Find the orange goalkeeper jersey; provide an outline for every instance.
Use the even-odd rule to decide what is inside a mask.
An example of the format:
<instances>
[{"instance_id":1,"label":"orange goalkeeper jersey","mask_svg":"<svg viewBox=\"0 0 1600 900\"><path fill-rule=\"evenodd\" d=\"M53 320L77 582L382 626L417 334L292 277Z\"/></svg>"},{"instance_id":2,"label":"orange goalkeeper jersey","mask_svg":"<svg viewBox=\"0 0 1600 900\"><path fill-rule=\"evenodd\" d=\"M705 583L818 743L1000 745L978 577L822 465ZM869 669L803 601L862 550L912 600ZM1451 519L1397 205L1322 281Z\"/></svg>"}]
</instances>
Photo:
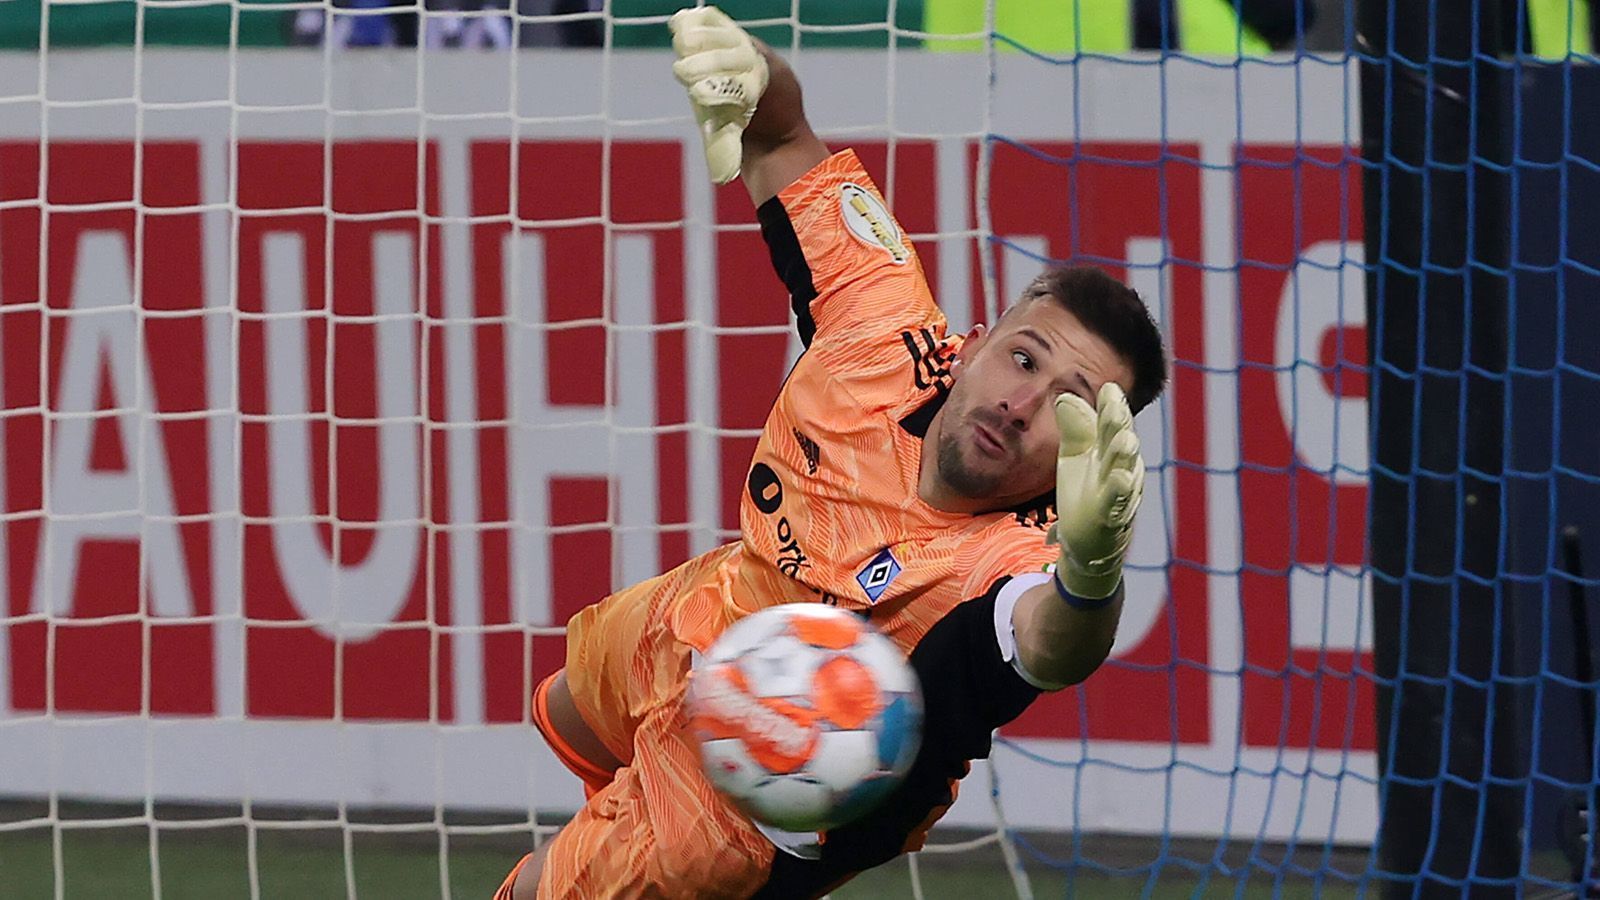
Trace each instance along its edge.
<instances>
[{"instance_id":1,"label":"orange goalkeeper jersey","mask_svg":"<svg viewBox=\"0 0 1600 900\"><path fill-rule=\"evenodd\" d=\"M666 896L808 896L911 845L949 802L967 760L986 753L991 729L1015 716L1038 693L1006 663L994 624L1001 581L1055 561L1057 550L1044 544L1049 494L1030 507L975 516L941 512L923 503L916 492L924 435L951 386L949 366L958 345L933 301L915 254L852 151L830 157L757 211L775 266L790 291L806 349L781 389L753 457L741 506L741 538L583 609L568 622L566 682L578 713L623 766L559 835L546 858L538 896L611 896L656 891ZM730 623L755 610L783 602L825 602L863 613L907 652L930 700L925 749L896 799L865 833L831 835L818 859L801 860L814 837L762 831L717 796L698 768L698 751L682 725L681 708L693 649L704 651Z\"/></svg>"},{"instance_id":2,"label":"orange goalkeeper jersey","mask_svg":"<svg viewBox=\"0 0 1600 900\"><path fill-rule=\"evenodd\" d=\"M719 551L718 590L687 590L670 604L669 625L678 639L703 651L728 623L762 607L782 602L819 601L861 612L908 652L954 605L983 594L999 577L1042 568L1058 556L1043 540L1053 514L1048 493L1027 507L975 516L944 512L926 505L916 493L924 434L951 387L950 364L962 338L948 335L914 250L852 150L833 155L757 210L775 267L789 291L806 348L780 391L755 451L741 503L741 542Z\"/></svg>"}]
</instances>

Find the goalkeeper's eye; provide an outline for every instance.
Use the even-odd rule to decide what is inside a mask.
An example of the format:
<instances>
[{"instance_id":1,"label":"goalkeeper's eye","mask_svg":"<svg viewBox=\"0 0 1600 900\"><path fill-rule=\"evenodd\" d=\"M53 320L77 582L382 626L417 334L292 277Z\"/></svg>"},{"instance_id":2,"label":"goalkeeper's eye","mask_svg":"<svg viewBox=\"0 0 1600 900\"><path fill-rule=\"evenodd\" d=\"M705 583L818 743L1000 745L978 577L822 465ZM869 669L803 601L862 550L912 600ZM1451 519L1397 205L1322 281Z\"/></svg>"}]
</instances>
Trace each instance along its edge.
<instances>
[{"instance_id":1,"label":"goalkeeper's eye","mask_svg":"<svg viewBox=\"0 0 1600 900\"><path fill-rule=\"evenodd\" d=\"M1019 350L1013 350L1013 360L1025 371L1032 372L1036 370L1036 366L1034 360L1025 351Z\"/></svg>"}]
</instances>

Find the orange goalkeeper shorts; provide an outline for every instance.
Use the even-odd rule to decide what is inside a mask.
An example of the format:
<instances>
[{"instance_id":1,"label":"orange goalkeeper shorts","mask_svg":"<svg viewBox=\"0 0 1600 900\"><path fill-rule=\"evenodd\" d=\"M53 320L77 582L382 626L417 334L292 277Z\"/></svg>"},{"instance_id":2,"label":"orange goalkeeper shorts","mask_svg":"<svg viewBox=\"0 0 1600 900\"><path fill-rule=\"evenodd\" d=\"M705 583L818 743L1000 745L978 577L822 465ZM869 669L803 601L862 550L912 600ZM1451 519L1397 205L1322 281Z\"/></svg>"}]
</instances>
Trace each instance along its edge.
<instances>
[{"instance_id":1,"label":"orange goalkeeper shorts","mask_svg":"<svg viewBox=\"0 0 1600 900\"><path fill-rule=\"evenodd\" d=\"M624 763L553 840L539 880L538 898L658 897L663 898L746 897L766 883L775 847L715 790L701 771L697 747L681 711L690 663L690 648L675 638L668 624L668 608L688 594L718 590L719 567L737 548L737 544L700 556L665 574L619 592L581 611L568 623L566 677L576 709L610 751Z\"/></svg>"}]
</instances>

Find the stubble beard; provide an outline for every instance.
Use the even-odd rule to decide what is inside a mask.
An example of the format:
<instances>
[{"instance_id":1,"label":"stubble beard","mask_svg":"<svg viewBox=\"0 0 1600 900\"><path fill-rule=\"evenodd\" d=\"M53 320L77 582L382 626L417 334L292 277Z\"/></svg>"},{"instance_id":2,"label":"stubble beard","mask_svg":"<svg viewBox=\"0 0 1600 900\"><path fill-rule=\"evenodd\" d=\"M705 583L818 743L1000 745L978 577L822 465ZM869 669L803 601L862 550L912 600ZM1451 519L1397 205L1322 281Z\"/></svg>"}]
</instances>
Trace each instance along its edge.
<instances>
[{"instance_id":1,"label":"stubble beard","mask_svg":"<svg viewBox=\"0 0 1600 900\"><path fill-rule=\"evenodd\" d=\"M1000 480L1001 472L987 473L976 471L968 465L962 451L959 434L942 433L939 440L937 463L939 474L946 486L959 495L971 499L985 499L993 496Z\"/></svg>"}]
</instances>

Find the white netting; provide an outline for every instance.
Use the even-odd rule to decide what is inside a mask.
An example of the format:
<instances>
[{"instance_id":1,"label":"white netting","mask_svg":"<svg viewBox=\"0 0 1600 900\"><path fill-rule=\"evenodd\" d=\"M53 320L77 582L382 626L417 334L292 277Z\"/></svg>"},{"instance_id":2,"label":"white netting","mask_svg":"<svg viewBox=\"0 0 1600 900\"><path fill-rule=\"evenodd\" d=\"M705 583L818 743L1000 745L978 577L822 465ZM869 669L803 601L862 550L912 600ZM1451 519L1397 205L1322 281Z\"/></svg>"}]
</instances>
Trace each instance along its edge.
<instances>
[{"instance_id":1,"label":"white netting","mask_svg":"<svg viewBox=\"0 0 1600 900\"><path fill-rule=\"evenodd\" d=\"M722 460L760 424L718 412L720 339L778 340L756 370L777 379L785 368L785 304L774 279L752 289L755 323L719 321L716 257L723 234L750 243L749 214L714 199L661 54L612 53L613 18L598 50L468 54L351 49L348 30L315 50L241 48L241 22L262 10L234 3L219 49L167 50L147 40L148 5L130 3L131 47L59 49L63 3L42 6L38 50L0 57L6 109L4 384L8 612L3 633L4 793L20 797L0 827L29 853L45 846L45 872L12 872L62 894L92 884L76 849L88 833L116 834L139 844L150 891L184 893L205 866L181 835L237 836L238 892L272 896L284 884L275 835L335 837L328 876L349 891L386 892L360 869L369 837L422 836L436 846L439 889L453 888L451 844L491 834L548 835L579 795L527 728L525 701L535 677L559 662L559 622L578 605L733 535L718 492ZM341 11L355 30L388 10ZM523 16L523 27L574 20ZM400 851L369 850L376 868ZM627 24L665 30L661 15ZM320 3L278 9L331 13Z\"/></svg>"},{"instance_id":2,"label":"white netting","mask_svg":"<svg viewBox=\"0 0 1600 900\"><path fill-rule=\"evenodd\" d=\"M755 434L799 346L742 188L712 189L664 49L665 11L614 4L593 13L552 3L421 12L421 48L352 46L397 39L391 7L169 1L42 4L36 47L0 54L0 578L0 796L0 881L32 890L275 895L481 893L580 802L580 791L527 724L531 687L561 662L560 623L580 606L736 536L736 500ZM955 331L989 320L1048 258L1105 263L1139 287L1169 331L1178 365L1173 400L1141 418L1150 478L1119 655L1091 688L1041 704L997 752L1007 789L988 798L979 772L947 820L978 833L933 841L1027 897L1026 865L1080 863L1014 845L997 823L1064 834L1094 831L1361 840L1370 828L1370 800L1341 800L1339 785L1371 771L1369 746L1240 736L1244 698L1238 602L1240 561L1236 499L1242 457L1234 443L1244 350L1234 345L1236 151L1252 143L1338 153L1351 142L1348 70L1332 59L1226 67L1178 56L1056 60L1021 53L928 51L906 4L812 21L798 5L751 23L796 62L819 133L855 146L913 239ZM952 867L926 857L894 872L914 892ZM112 47L76 48L94 16L120 10L127 18L95 32ZM460 43L521 44L522 50L445 50ZM186 27L202 47L166 47ZM311 48L262 47L270 34Z\"/></svg>"}]
</instances>

